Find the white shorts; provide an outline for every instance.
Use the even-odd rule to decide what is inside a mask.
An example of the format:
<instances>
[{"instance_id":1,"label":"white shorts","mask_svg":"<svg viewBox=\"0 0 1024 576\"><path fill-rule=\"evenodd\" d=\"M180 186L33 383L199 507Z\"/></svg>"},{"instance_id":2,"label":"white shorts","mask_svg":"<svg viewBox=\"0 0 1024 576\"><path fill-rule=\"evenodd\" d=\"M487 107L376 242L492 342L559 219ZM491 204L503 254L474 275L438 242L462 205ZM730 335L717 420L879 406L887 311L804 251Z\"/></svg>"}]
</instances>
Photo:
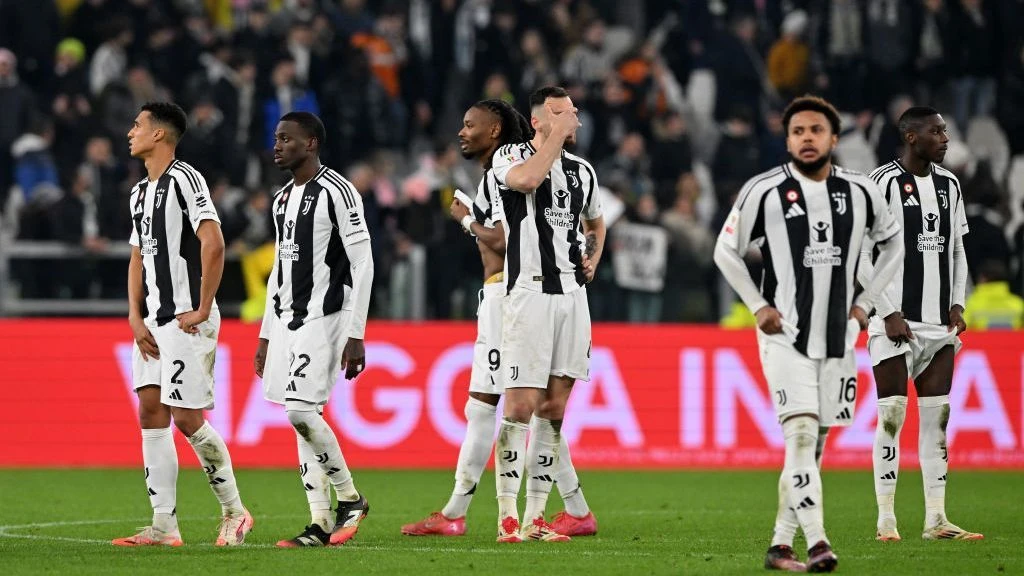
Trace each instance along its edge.
<instances>
[{"instance_id":1,"label":"white shorts","mask_svg":"<svg viewBox=\"0 0 1024 576\"><path fill-rule=\"evenodd\" d=\"M503 317L501 359L505 369L504 388L529 387L547 389L549 376L559 376L589 381L589 371L591 336L591 324L586 289L581 288L568 294L548 294L515 288L503 300Z\"/></svg>"},{"instance_id":2,"label":"white shorts","mask_svg":"<svg viewBox=\"0 0 1024 576\"><path fill-rule=\"evenodd\" d=\"M820 425L828 427L849 425L853 420L857 386L856 357L854 347L860 329L856 320L852 319L847 321L846 342L846 355L842 358L811 359L802 354L783 338L767 336L758 329L758 338L762 366L779 422L794 414L813 414L818 417Z\"/></svg>"},{"instance_id":3,"label":"white shorts","mask_svg":"<svg viewBox=\"0 0 1024 576\"><path fill-rule=\"evenodd\" d=\"M289 330L286 323L273 316L263 378L264 396L268 401L284 405L286 400L298 400L319 405L325 405L340 374L342 353L347 340L344 336L351 312L343 310L307 322L296 330Z\"/></svg>"},{"instance_id":4,"label":"white shorts","mask_svg":"<svg viewBox=\"0 0 1024 576\"><path fill-rule=\"evenodd\" d=\"M494 282L483 286L477 313L478 321L477 337L474 345L472 370L469 391L479 393L499 395L504 391L501 362L502 318L502 303L506 288L504 282Z\"/></svg>"},{"instance_id":5,"label":"white shorts","mask_svg":"<svg viewBox=\"0 0 1024 576\"><path fill-rule=\"evenodd\" d=\"M162 326L157 326L155 322L147 324L159 348L160 358L144 360L137 344L133 345L133 359L132 372L134 390L149 385L158 385L161 389L161 402L168 406L193 409L214 409L214 366L218 334L221 322L219 310L213 309L207 321L198 324L199 333L189 334L180 329L177 320L172 320Z\"/></svg>"},{"instance_id":6,"label":"white shorts","mask_svg":"<svg viewBox=\"0 0 1024 576\"><path fill-rule=\"evenodd\" d=\"M949 331L946 326L929 324L913 321L907 321L914 338L907 344L898 346L885 335L884 319L874 315L869 322L868 333L868 347L872 362L876 366L886 359L905 354L909 378L917 378L929 365L937 352L948 345L954 345L954 353L958 353L963 344L955 331Z\"/></svg>"}]
</instances>

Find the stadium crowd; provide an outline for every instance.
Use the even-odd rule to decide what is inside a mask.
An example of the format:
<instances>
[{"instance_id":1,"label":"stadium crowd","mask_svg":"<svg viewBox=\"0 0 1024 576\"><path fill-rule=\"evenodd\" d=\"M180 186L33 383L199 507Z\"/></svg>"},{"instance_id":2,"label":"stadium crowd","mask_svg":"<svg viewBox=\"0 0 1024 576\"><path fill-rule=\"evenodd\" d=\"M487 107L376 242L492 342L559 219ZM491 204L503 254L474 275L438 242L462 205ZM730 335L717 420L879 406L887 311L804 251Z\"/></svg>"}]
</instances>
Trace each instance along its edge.
<instances>
[{"instance_id":1,"label":"stadium crowd","mask_svg":"<svg viewBox=\"0 0 1024 576\"><path fill-rule=\"evenodd\" d=\"M895 119L912 104L932 105L944 113L953 137L945 162L963 184L971 232L965 243L973 281L1008 282L1013 293L1024 293L1024 27L1024 0L707 0L0 0L0 242L49 239L101 254L130 236L128 192L143 175L141 164L129 158L125 137L140 106L150 100L175 100L189 112L190 126L178 153L207 177L235 262L222 286L221 299L254 302L262 315L261 290L273 228L269 218L269 197L285 178L272 164L270 153L276 120L291 109L316 112L328 127L323 159L354 183L363 197L377 271L371 316L387 318L469 318L476 306L481 259L448 210L456 188L475 194L479 169L460 157L456 136L465 107L482 98L503 98L526 111L529 92L545 83L567 86L581 113L577 152L594 163L602 187L611 235L607 256L589 293L594 320L718 322L731 299L711 261L716 232L744 180L787 159L780 110L795 95L813 93L828 97L843 113L843 132L836 154L839 165L865 172L896 157L901 145ZM12 279L23 298L124 298L126 261L89 257L68 261L13 261Z\"/></svg>"}]
</instances>

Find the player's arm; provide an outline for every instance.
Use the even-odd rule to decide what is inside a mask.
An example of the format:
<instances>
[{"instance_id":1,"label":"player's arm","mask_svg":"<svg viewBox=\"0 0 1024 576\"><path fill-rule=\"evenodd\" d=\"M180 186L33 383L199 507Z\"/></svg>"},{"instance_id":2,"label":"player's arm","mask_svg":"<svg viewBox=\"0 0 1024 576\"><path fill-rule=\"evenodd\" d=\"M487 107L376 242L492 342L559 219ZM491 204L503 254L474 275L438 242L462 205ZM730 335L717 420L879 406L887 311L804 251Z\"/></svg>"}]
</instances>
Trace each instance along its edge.
<instances>
[{"instance_id":1,"label":"player's arm","mask_svg":"<svg viewBox=\"0 0 1024 576\"><path fill-rule=\"evenodd\" d=\"M450 216L457 222L470 234L476 237L490 249L498 254L505 255L505 234L500 222L496 222L494 227L490 228L480 222L470 211L470 207L458 198L455 198L450 207Z\"/></svg>"},{"instance_id":2,"label":"player's arm","mask_svg":"<svg viewBox=\"0 0 1024 576\"><path fill-rule=\"evenodd\" d=\"M757 317L758 325L766 334L775 334L782 331L782 319L777 310L769 305L750 275L743 258L752 241L763 237L760 209L758 198L752 198L748 189L745 193L741 190L740 198L729 214L717 239L713 259L723 276L748 308Z\"/></svg>"},{"instance_id":3,"label":"player's arm","mask_svg":"<svg viewBox=\"0 0 1024 576\"><path fill-rule=\"evenodd\" d=\"M606 226L602 215L594 219L583 219L583 224L585 241L583 257L582 259L585 277L588 283L592 281L596 273L596 269L603 254L603 249L606 237Z\"/></svg>"},{"instance_id":4,"label":"player's arm","mask_svg":"<svg viewBox=\"0 0 1024 576\"><path fill-rule=\"evenodd\" d=\"M194 332L198 330L195 325L209 318L217 291L222 280L225 256L225 244L219 222L210 219L201 221L196 233L201 245L200 249L202 272L200 291L200 302L197 318L187 318L183 317L180 321L183 329L190 330Z\"/></svg>"},{"instance_id":5,"label":"player's arm","mask_svg":"<svg viewBox=\"0 0 1024 576\"><path fill-rule=\"evenodd\" d=\"M956 329L958 334L966 330L967 324L964 317L968 268L963 236L970 231L963 210L963 205L958 198L957 203L955 229L952 236L953 270L951 292L951 307L949 311L949 330Z\"/></svg>"},{"instance_id":6,"label":"player's arm","mask_svg":"<svg viewBox=\"0 0 1024 576\"><path fill-rule=\"evenodd\" d=\"M533 193L544 181L548 175L555 160L560 157L565 141L579 125L577 113L575 108L556 114L548 107L546 113L552 115L552 127L551 134L530 158L514 164L499 176L499 181L509 188L526 194Z\"/></svg>"},{"instance_id":7,"label":"player's arm","mask_svg":"<svg viewBox=\"0 0 1024 576\"><path fill-rule=\"evenodd\" d=\"M348 339L342 357L342 367L345 371L345 378L351 379L357 376L365 367L365 352L363 344L374 275L372 253L369 238L357 242L345 247L350 261L350 269L353 282L351 293L352 309L346 335Z\"/></svg>"},{"instance_id":8,"label":"player's arm","mask_svg":"<svg viewBox=\"0 0 1024 576\"><path fill-rule=\"evenodd\" d=\"M262 379L265 366L266 357L271 333L272 322L277 321L272 300L279 290L278 277L280 251L277 240L276 223L275 218L275 241L274 262L267 283L264 313L260 328L258 344L254 360L255 373Z\"/></svg>"},{"instance_id":9,"label":"player's arm","mask_svg":"<svg viewBox=\"0 0 1024 576\"><path fill-rule=\"evenodd\" d=\"M142 314L142 306L144 298L143 283L143 262L140 248L137 243L132 245L128 273L129 322L136 342L145 361L150 357L159 359L159 351L155 339L145 324Z\"/></svg>"}]
</instances>

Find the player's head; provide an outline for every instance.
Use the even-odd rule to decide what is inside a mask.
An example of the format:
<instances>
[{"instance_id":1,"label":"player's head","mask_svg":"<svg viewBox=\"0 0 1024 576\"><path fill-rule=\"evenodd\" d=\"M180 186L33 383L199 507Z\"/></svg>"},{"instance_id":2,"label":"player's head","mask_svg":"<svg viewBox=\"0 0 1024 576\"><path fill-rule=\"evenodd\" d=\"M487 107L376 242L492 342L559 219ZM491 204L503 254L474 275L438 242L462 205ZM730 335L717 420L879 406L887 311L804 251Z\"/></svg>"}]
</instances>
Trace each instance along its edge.
<instances>
[{"instance_id":1,"label":"player's head","mask_svg":"<svg viewBox=\"0 0 1024 576\"><path fill-rule=\"evenodd\" d=\"M788 105L783 114L783 124L786 134L787 149L794 163L801 172L807 173L816 172L831 160L831 156L837 143L840 129L840 122L838 112L830 103L820 97L804 96L795 99Z\"/></svg>"},{"instance_id":2,"label":"player's head","mask_svg":"<svg viewBox=\"0 0 1024 576\"><path fill-rule=\"evenodd\" d=\"M909 153L925 161L936 163L942 162L945 156L949 139L946 123L940 114L933 108L921 106L913 106L905 111L899 118L898 125L901 137L906 144Z\"/></svg>"},{"instance_id":3,"label":"player's head","mask_svg":"<svg viewBox=\"0 0 1024 576\"><path fill-rule=\"evenodd\" d=\"M307 112L297 111L288 113L281 117L275 130L274 155L274 162L279 168L293 171L307 161L318 158L320 149L326 138L326 130L321 120L314 114Z\"/></svg>"},{"instance_id":4,"label":"player's head","mask_svg":"<svg viewBox=\"0 0 1024 576\"><path fill-rule=\"evenodd\" d=\"M529 101L531 113L531 125L533 129L541 134L546 138L551 132L552 113L556 115L574 109L574 105L567 90L558 86L545 86L538 89L531 94ZM565 144L570 146L576 144L576 135L575 130L565 139Z\"/></svg>"},{"instance_id":5,"label":"player's head","mask_svg":"<svg viewBox=\"0 0 1024 576\"><path fill-rule=\"evenodd\" d=\"M464 116L463 128L459 131L459 139L462 155L469 159L483 159L484 166L489 166L491 157L495 150L506 144L527 141L533 136L529 121L506 101L498 99L489 99L477 102L469 108Z\"/></svg>"},{"instance_id":6,"label":"player's head","mask_svg":"<svg viewBox=\"0 0 1024 576\"><path fill-rule=\"evenodd\" d=\"M145 158L156 148L160 146L168 146L173 149L187 130L187 115L181 107L171 102L151 102L143 105L128 134L130 153L132 157Z\"/></svg>"}]
</instances>

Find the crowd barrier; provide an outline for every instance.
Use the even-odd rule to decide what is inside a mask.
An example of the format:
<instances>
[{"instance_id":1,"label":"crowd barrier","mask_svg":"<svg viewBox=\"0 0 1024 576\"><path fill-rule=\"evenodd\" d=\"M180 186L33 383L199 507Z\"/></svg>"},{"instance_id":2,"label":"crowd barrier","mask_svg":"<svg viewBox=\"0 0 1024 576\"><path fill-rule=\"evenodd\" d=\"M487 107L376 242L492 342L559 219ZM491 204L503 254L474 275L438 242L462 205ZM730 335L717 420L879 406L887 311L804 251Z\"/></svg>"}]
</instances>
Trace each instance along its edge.
<instances>
[{"instance_id":1,"label":"crowd barrier","mask_svg":"<svg viewBox=\"0 0 1024 576\"><path fill-rule=\"evenodd\" d=\"M783 440L760 369L754 332L694 326L595 325L590 381L575 384L563 429L571 445L574 462L581 468L779 468L782 458ZM0 320L0 404L6 413L0 420L0 467L135 466L141 462L141 445L130 378L132 335L124 320ZM463 408L467 393L475 325L467 323L369 323L366 372L354 381L339 379L324 415L337 432L347 459L355 467L396 468L453 468L465 427ZM965 333L965 346L956 361L948 431L951 463L954 467L1024 469L1024 418L1024 332ZM207 417L226 439L237 467L280 467L295 465L295 436L281 407L264 401L261 382L251 368L259 327L226 319L222 328L215 367L217 406ZM858 345L859 379L856 411L852 425L830 434L825 467L870 468L876 410L873 380L863 335ZM902 441L904 466L916 466L917 440L916 403L912 395ZM197 463L186 442L176 433L183 464Z\"/></svg>"}]
</instances>

